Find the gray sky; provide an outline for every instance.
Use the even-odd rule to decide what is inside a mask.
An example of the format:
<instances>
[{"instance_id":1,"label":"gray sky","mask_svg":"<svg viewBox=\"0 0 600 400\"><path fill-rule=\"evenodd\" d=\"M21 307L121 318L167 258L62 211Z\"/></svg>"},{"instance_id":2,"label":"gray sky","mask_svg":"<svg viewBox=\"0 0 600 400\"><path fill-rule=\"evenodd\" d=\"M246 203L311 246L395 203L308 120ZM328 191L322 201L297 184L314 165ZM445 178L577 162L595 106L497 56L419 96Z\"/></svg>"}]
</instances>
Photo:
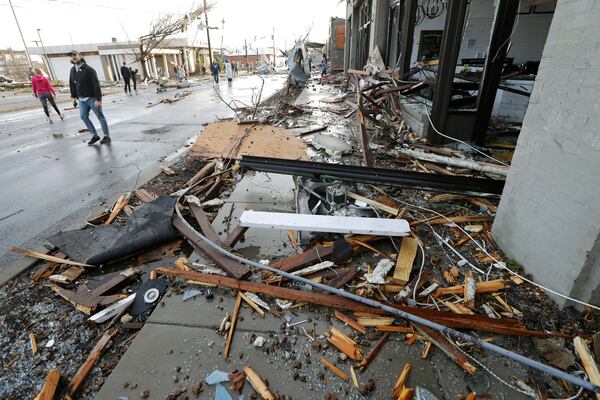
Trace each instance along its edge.
<instances>
[{"instance_id":1,"label":"gray sky","mask_svg":"<svg viewBox=\"0 0 600 400\"><path fill-rule=\"evenodd\" d=\"M28 46L34 46L33 41L38 39L36 29L40 28L44 45L56 45L101 42L109 42L113 36L121 41L132 40L147 32L151 21L162 13L172 12L183 13L193 4L192 0L12 0L24 36ZM209 14L209 25L221 28L221 21L225 18L224 40L225 46L231 49L242 49L244 39L263 38L255 42L258 47L272 47L270 37L275 27L276 47L283 48L286 43L289 48L294 39L304 35L312 24L310 40L324 42L328 35L328 21L331 16L345 16L345 1L333 0L303 0L299 1L281 0L212 0L216 7ZM11 47L22 50L23 45L7 0L0 0L0 48ZM221 30L211 30L211 41L214 48L221 45ZM206 31L197 31L198 42L205 42Z\"/></svg>"}]
</instances>

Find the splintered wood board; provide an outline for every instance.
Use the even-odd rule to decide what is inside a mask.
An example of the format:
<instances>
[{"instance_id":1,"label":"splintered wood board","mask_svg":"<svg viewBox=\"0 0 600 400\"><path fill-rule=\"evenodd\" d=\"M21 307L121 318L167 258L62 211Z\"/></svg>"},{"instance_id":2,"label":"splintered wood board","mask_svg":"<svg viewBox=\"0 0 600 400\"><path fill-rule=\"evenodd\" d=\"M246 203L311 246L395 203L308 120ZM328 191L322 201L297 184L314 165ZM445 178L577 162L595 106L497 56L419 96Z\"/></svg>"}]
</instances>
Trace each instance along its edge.
<instances>
[{"instance_id":1,"label":"splintered wood board","mask_svg":"<svg viewBox=\"0 0 600 400\"><path fill-rule=\"evenodd\" d=\"M190 149L188 154L192 157L205 160L216 158L239 159L244 155L261 156L297 160L308 160L305 142L294 133L286 129L267 125L259 125L253 126L241 125L234 121L224 121L207 125Z\"/></svg>"},{"instance_id":2,"label":"splintered wood board","mask_svg":"<svg viewBox=\"0 0 600 400\"><path fill-rule=\"evenodd\" d=\"M413 265L417 252L417 243L415 238L411 237L406 237L402 239L400 251L396 261L396 265L393 277L398 280L400 285L405 285L409 280Z\"/></svg>"},{"instance_id":3,"label":"splintered wood board","mask_svg":"<svg viewBox=\"0 0 600 400\"><path fill-rule=\"evenodd\" d=\"M402 219L365 218L361 217L329 216L305 214L282 213L270 212L263 212L247 210L243 212L240 218L240 225L245 227L258 228L277 229L337 233L345 233L390 236L406 236L410 234L410 228L408 222Z\"/></svg>"}]
</instances>

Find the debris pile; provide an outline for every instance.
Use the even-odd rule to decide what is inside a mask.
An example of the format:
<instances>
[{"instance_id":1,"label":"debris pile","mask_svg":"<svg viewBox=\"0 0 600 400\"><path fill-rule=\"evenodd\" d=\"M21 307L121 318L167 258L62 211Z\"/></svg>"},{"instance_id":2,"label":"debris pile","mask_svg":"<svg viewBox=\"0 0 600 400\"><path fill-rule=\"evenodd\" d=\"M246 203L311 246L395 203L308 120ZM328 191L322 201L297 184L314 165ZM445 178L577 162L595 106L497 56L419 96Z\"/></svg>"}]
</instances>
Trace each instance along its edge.
<instances>
[{"instance_id":1,"label":"debris pile","mask_svg":"<svg viewBox=\"0 0 600 400\"><path fill-rule=\"evenodd\" d=\"M121 354L163 297L179 293L187 305L199 298L230 295L236 302L224 312L216 329L222 340L222 358L232 358L236 328L245 307L256 315L281 320L283 334L250 336L249 345L282 361L275 368L302 371L300 355L294 360L285 345L289 333L309 346L305 362L319 367L319 381L312 382L328 399L390 396L395 399L435 399L440 388L412 385L413 365L405 360L394 359L385 375L395 383L384 387L382 379L366 378L365 371L379 358L386 358L386 346L396 341L422 359L432 361L432 353L438 352L465 372L464 399L493 398L494 394L472 382L496 368L479 361L490 351L527 366L528 378L504 382L509 398L515 393L535 398L573 397L586 383L576 375L579 358L590 381L598 385L598 371L587 341L597 329L596 313L559 312L540 287L533 285L518 266L503 257L490 232L507 167L469 157L471 149L425 145L422 139L409 133L398 110L397 99L413 92L420 83L399 84L393 76L376 80L363 71L350 71L355 97L341 76L307 81L318 88L322 99L302 104L302 97L310 88L252 107L234 107L239 119L209 124L190 150L189 156L143 187L122 195L111 208L89 219L86 229L57 233L48 240L55 246L51 255L15 248L26 256L39 258L42 264L12 287L2 289L7 296L17 296L13 289L25 289L27 278L43 303L55 302L89 332L77 345L79 366L67 366L64 358L44 366L45 384L39 384L41 399L60 394L94 393L86 383L103 356L117 341ZM216 217L236 186L254 172L293 177L295 210L243 210L237 225L223 233L214 226ZM169 398L210 391L212 399L232 399L242 392L263 399L300 398L290 393L282 393L252 358L243 369L226 371L216 370L199 383L182 384ZM282 231L288 255L253 261L238 246L253 232ZM34 355L52 345L35 321L12 339L27 341ZM21 354L8 349L0 358L7 374L19 361ZM0 321L14 331L17 321L4 310ZM337 135L336 127L353 127L357 137ZM293 312L306 308L324 327ZM202 254L211 263L201 264L190 261L192 253ZM153 397L150 390L139 387L141 398ZM307 381L306 375L294 371L294 380ZM338 380L343 390L327 388ZM93 376L98 387L105 375ZM318 128L302 125L317 120ZM529 364L520 357L526 348ZM354 112L359 118L348 122ZM307 147L315 148L309 158Z\"/></svg>"}]
</instances>

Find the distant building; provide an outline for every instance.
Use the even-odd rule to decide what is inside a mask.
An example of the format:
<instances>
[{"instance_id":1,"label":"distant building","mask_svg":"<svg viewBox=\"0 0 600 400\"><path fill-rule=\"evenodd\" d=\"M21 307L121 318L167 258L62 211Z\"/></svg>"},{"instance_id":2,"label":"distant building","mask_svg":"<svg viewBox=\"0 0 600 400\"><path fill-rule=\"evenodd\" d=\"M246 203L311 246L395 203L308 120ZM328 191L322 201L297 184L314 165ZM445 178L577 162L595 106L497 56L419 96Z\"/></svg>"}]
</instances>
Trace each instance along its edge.
<instances>
[{"instance_id":1,"label":"distant building","mask_svg":"<svg viewBox=\"0 0 600 400\"><path fill-rule=\"evenodd\" d=\"M173 76L175 65L183 66L187 72L191 74L201 70L203 64L208 69L210 64L207 48L196 44L187 38L170 38L165 40L158 46L151 50L149 58L145 62L145 70L139 60L139 42L119 42L115 40L107 43L98 43L51 46L45 46L46 53L48 61L57 79L66 82L69 78L69 72L71 67L69 53L73 49L79 51L89 65L96 70L101 81L117 81L122 79L120 69L124 61L128 67L136 68L141 79L163 77L168 78ZM32 47L28 49L32 55L43 55L42 47ZM147 71L147 75L143 71Z\"/></svg>"},{"instance_id":2,"label":"distant building","mask_svg":"<svg viewBox=\"0 0 600 400\"><path fill-rule=\"evenodd\" d=\"M0 75L10 78L16 81L28 81L29 65L25 50L14 50L10 48L5 49L0 49ZM38 66L37 62L34 66Z\"/></svg>"},{"instance_id":3,"label":"distant building","mask_svg":"<svg viewBox=\"0 0 600 400\"><path fill-rule=\"evenodd\" d=\"M343 18L334 18L336 17L330 19L330 23L329 38L326 52L328 60L330 64L330 69L332 72L341 71L344 69L344 54L345 40L346 20Z\"/></svg>"},{"instance_id":4,"label":"distant building","mask_svg":"<svg viewBox=\"0 0 600 400\"><path fill-rule=\"evenodd\" d=\"M240 67L245 69L247 63L252 63L255 68L263 64L269 65L273 65L273 52L272 48L260 48L258 49L248 49L247 56L245 50L237 50L229 54L225 54L225 56L229 61L233 63L237 63Z\"/></svg>"}]
</instances>

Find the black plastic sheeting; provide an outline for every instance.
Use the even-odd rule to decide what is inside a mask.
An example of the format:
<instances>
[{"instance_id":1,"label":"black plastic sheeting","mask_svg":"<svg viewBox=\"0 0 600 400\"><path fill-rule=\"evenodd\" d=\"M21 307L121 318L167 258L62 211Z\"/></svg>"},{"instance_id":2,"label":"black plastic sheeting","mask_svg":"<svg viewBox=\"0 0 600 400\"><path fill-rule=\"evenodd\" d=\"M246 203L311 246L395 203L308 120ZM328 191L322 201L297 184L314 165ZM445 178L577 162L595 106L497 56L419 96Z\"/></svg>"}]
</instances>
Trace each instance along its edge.
<instances>
[{"instance_id":1,"label":"black plastic sheeting","mask_svg":"<svg viewBox=\"0 0 600 400\"><path fill-rule=\"evenodd\" d=\"M101 265L127 256L146 249L152 248L173 240L177 237L177 232L171 222L176 198L166 197L160 197L150 202L138 206L125 225L112 224L60 232L47 240L57 247L71 259L91 265Z\"/></svg>"}]
</instances>

